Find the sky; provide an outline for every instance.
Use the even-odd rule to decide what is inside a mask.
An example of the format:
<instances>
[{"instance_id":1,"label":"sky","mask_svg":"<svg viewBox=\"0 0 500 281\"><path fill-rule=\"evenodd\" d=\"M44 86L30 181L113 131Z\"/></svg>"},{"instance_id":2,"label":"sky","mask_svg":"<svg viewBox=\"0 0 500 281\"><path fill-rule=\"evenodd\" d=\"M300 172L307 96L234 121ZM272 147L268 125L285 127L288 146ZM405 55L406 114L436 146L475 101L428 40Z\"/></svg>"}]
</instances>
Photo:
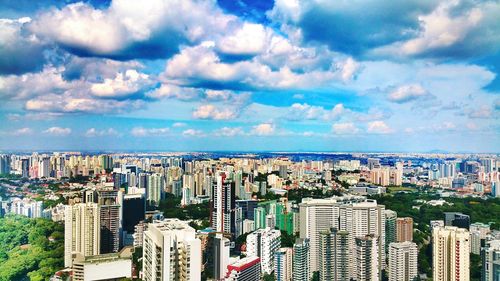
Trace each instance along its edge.
<instances>
[{"instance_id":1,"label":"sky","mask_svg":"<svg viewBox=\"0 0 500 281\"><path fill-rule=\"evenodd\" d=\"M189 151L313 151L420 152L437 151L460 152L500 152L500 2L464 0L441 1L427 0L384 1L364 0L338 1L316 0L235 1L151 0L147 1L125 0L102 1L0 0L0 150L118 150Z\"/></svg>"}]
</instances>

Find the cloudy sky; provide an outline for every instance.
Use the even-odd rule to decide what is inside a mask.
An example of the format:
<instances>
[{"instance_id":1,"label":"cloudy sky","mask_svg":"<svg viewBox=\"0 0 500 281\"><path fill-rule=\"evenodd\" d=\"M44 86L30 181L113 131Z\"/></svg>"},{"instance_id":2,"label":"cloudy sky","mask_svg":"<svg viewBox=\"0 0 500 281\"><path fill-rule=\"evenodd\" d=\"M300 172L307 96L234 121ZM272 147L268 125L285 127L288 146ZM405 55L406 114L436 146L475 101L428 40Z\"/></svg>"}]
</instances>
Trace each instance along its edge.
<instances>
[{"instance_id":1,"label":"cloudy sky","mask_svg":"<svg viewBox=\"0 0 500 281\"><path fill-rule=\"evenodd\" d=\"M430 0L380 1L363 0L339 1L319 0L233 1L151 0L147 1L125 0L80 2L49 0L5 0L0 3L0 149L179 150L370 151L451 151L500 152L500 3L496 1L438 1Z\"/></svg>"}]
</instances>

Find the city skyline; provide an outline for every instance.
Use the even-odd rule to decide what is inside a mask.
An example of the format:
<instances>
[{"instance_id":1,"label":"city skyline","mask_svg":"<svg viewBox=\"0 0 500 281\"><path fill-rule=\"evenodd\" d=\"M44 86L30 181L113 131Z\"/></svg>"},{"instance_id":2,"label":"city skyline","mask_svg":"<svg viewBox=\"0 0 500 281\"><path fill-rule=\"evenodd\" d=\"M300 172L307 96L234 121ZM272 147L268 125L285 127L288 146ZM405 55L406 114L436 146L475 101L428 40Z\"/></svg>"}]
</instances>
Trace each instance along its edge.
<instances>
[{"instance_id":1,"label":"city skyline","mask_svg":"<svg viewBox=\"0 0 500 281\"><path fill-rule=\"evenodd\" d=\"M218 151L272 151L455 152L498 153L500 149L500 77L500 25L496 17L500 12L500 3L493 1L408 1L396 4L376 1L331 3L327 1L150 1L139 4L130 0L100 1L39 1L35 4L24 1L4 1L0 6L0 60L0 151L21 150Z\"/></svg>"}]
</instances>

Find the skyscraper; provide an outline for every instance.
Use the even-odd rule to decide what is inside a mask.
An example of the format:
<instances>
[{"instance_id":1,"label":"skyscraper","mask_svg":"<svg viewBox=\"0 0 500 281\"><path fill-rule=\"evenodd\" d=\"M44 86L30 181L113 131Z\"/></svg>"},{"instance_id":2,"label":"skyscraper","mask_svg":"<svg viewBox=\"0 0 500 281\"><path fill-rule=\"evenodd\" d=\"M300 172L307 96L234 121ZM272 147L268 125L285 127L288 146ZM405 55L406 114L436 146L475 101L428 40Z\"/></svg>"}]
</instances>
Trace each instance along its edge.
<instances>
[{"instance_id":1,"label":"skyscraper","mask_svg":"<svg viewBox=\"0 0 500 281\"><path fill-rule=\"evenodd\" d=\"M227 266L229 265L230 253L230 245L231 241L223 236L221 233L215 235L212 240L213 245L212 250L213 248L213 253L214 276L216 280L220 280L224 278L227 272Z\"/></svg>"},{"instance_id":2,"label":"skyscraper","mask_svg":"<svg viewBox=\"0 0 500 281\"><path fill-rule=\"evenodd\" d=\"M412 242L408 242L395 243L391 243L389 246L388 273L389 277L389 281L414 281L418 273L417 269L418 255L418 249L416 244Z\"/></svg>"},{"instance_id":3,"label":"skyscraper","mask_svg":"<svg viewBox=\"0 0 500 281\"><path fill-rule=\"evenodd\" d=\"M113 253L118 252L120 245L121 217L121 207L118 203L118 191L102 189L103 190L97 190L97 195L100 215L99 220L100 218L100 254Z\"/></svg>"},{"instance_id":4,"label":"skyscraper","mask_svg":"<svg viewBox=\"0 0 500 281\"><path fill-rule=\"evenodd\" d=\"M355 246L355 268L356 280L361 281L376 281L380 280L381 275L380 271L378 237L377 239L376 235L371 234L363 237L355 237Z\"/></svg>"},{"instance_id":5,"label":"skyscraper","mask_svg":"<svg viewBox=\"0 0 500 281\"><path fill-rule=\"evenodd\" d=\"M482 275L481 281L496 281L500 280L500 240L493 240L487 242L485 247L481 249L482 267L482 272L481 277Z\"/></svg>"},{"instance_id":6,"label":"skyscraper","mask_svg":"<svg viewBox=\"0 0 500 281\"><path fill-rule=\"evenodd\" d=\"M452 226L447 226L445 227L437 227L433 229L432 237L433 245L433 281L469 281L469 253L470 251L469 232L465 229Z\"/></svg>"},{"instance_id":7,"label":"skyscraper","mask_svg":"<svg viewBox=\"0 0 500 281\"><path fill-rule=\"evenodd\" d=\"M211 202L211 214L210 219L212 228L218 232L235 234L235 186L233 182L227 179L225 173L220 173L217 177L216 181L212 183Z\"/></svg>"},{"instance_id":8,"label":"skyscraper","mask_svg":"<svg viewBox=\"0 0 500 281\"><path fill-rule=\"evenodd\" d=\"M309 239L298 238L295 242L293 249L293 269L292 275L293 281L302 281L310 279L310 275L309 258L310 248Z\"/></svg>"},{"instance_id":9,"label":"skyscraper","mask_svg":"<svg viewBox=\"0 0 500 281\"><path fill-rule=\"evenodd\" d=\"M147 177L148 181L147 180L146 197L147 205L150 206L158 206L160 201L164 196L165 178L164 176L158 173L154 173L156 174L152 174Z\"/></svg>"},{"instance_id":10,"label":"skyscraper","mask_svg":"<svg viewBox=\"0 0 500 281\"><path fill-rule=\"evenodd\" d=\"M410 217L402 217L396 219L396 231L397 237L396 241L399 242L412 241L413 239L413 219Z\"/></svg>"},{"instance_id":11,"label":"skyscraper","mask_svg":"<svg viewBox=\"0 0 500 281\"><path fill-rule=\"evenodd\" d=\"M266 228L257 230L249 234L246 239L247 249L247 256L256 256L260 257L261 261L261 269L263 273L270 274L273 272L275 264L275 258L274 254L280 247L281 243L280 239L281 235L280 231L274 229Z\"/></svg>"},{"instance_id":12,"label":"skyscraper","mask_svg":"<svg viewBox=\"0 0 500 281\"><path fill-rule=\"evenodd\" d=\"M143 254L143 280L147 281L188 280L192 280L196 281L201 279L201 241L195 237L195 230L186 222L175 219L166 219L163 221L156 221L148 225L148 229L144 231Z\"/></svg>"}]
</instances>

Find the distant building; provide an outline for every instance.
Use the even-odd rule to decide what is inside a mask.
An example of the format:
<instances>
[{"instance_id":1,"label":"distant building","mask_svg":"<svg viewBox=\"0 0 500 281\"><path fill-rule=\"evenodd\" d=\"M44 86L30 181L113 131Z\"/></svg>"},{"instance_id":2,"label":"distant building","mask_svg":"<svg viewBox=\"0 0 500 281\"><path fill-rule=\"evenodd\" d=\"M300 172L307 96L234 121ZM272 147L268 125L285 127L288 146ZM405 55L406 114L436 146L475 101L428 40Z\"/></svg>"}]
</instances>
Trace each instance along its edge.
<instances>
[{"instance_id":1,"label":"distant building","mask_svg":"<svg viewBox=\"0 0 500 281\"><path fill-rule=\"evenodd\" d=\"M404 217L400 218L396 218L396 224L397 232L396 230L397 236L397 242L401 242L410 241L410 243L413 239L413 219L410 217Z\"/></svg>"},{"instance_id":2,"label":"distant building","mask_svg":"<svg viewBox=\"0 0 500 281\"><path fill-rule=\"evenodd\" d=\"M462 213L454 212L445 212L445 226L455 226L459 228L464 228L469 229L470 225L470 216L466 215Z\"/></svg>"},{"instance_id":3,"label":"distant building","mask_svg":"<svg viewBox=\"0 0 500 281\"><path fill-rule=\"evenodd\" d=\"M124 247L119 253L115 253L92 256L84 256L78 253L76 254L72 264L73 272L73 279L71 280L78 281L109 280L116 280L124 278L132 278L132 247Z\"/></svg>"},{"instance_id":4,"label":"distant building","mask_svg":"<svg viewBox=\"0 0 500 281\"><path fill-rule=\"evenodd\" d=\"M385 217L385 240L386 238L385 244L386 248L386 252L388 252L388 248L390 243L396 242L397 237L396 232L397 232L396 225L397 213L394 211L390 210L386 210L384 211Z\"/></svg>"}]
</instances>

